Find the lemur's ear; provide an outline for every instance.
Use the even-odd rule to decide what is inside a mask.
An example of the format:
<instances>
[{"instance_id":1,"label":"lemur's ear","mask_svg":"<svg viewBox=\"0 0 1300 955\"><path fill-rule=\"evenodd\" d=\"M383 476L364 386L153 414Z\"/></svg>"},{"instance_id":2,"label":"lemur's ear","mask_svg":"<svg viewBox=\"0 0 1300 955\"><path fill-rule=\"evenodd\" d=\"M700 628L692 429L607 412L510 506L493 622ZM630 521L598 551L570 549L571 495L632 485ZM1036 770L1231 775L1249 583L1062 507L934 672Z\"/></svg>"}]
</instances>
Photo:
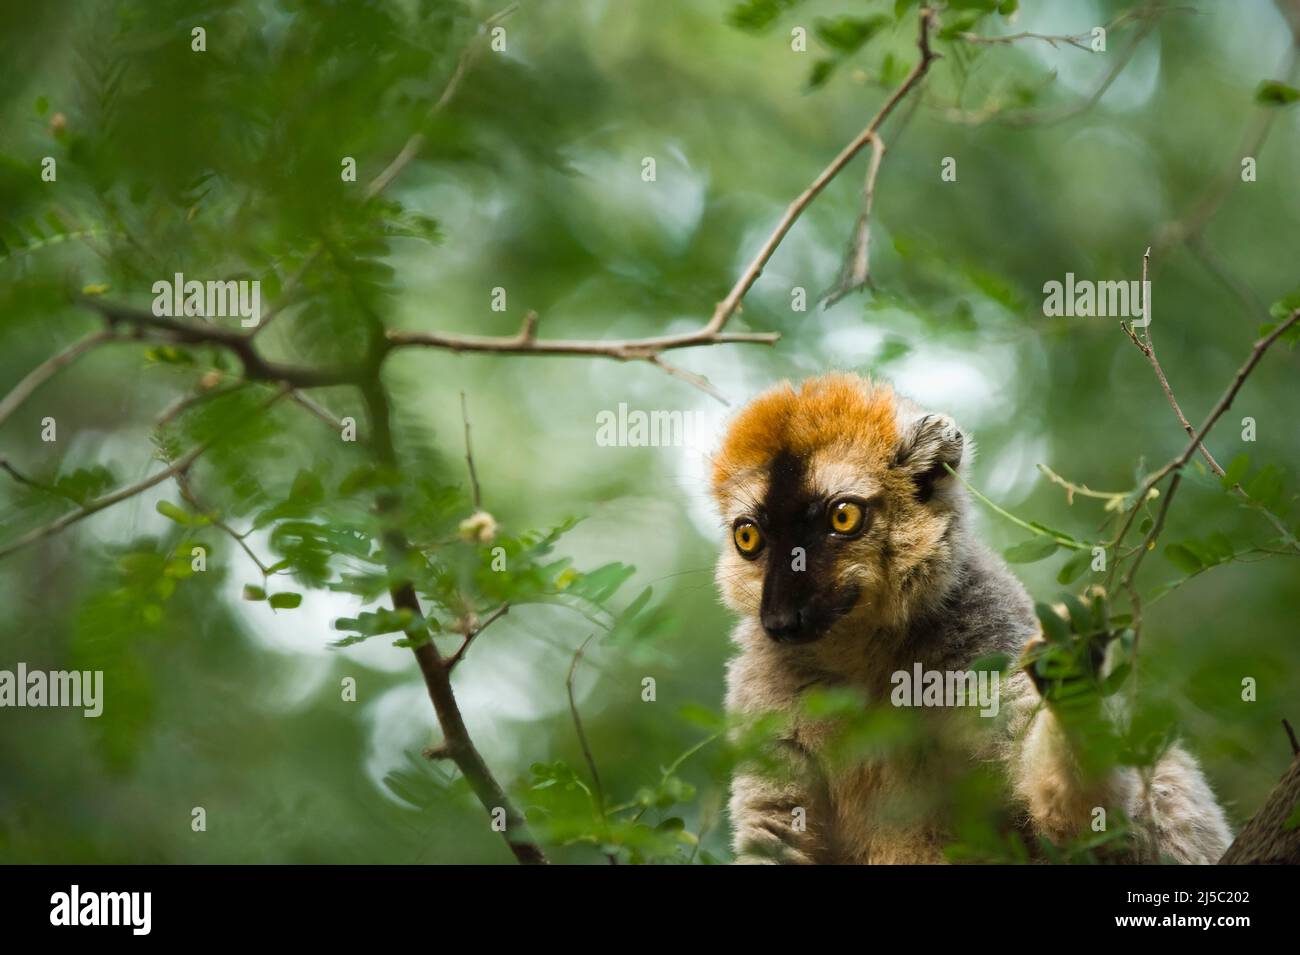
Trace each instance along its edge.
<instances>
[{"instance_id":1,"label":"lemur's ear","mask_svg":"<svg viewBox=\"0 0 1300 955\"><path fill-rule=\"evenodd\" d=\"M904 429L893 465L910 473L916 486L916 498L924 503L933 496L936 485L952 477L946 468L957 469L962 459L964 438L956 423L946 415L925 413Z\"/></svg>"}]
</instances>

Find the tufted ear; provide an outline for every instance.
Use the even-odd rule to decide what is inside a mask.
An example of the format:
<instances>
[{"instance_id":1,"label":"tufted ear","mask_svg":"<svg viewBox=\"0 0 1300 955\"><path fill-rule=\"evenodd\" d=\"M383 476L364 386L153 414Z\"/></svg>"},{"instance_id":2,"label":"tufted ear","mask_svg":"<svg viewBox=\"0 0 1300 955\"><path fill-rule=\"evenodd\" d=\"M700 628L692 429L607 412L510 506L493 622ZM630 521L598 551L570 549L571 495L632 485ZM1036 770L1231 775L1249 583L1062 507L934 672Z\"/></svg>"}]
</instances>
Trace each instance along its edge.
<instances>
[{"instance_id":1,"label":"tufted ear","mask_svg":"<svg viewBox=\"0 0 1300 955\"><path fill-rule=\"evenodd\" d=\"M957 469L961 461L965 442L963 434L951 417L939 414L923 414L903 429L893 465L909 473L915 483L917 499L925 503L932 497L937 485L952 478L947 468Z\"/></svg>"}]
</instances>

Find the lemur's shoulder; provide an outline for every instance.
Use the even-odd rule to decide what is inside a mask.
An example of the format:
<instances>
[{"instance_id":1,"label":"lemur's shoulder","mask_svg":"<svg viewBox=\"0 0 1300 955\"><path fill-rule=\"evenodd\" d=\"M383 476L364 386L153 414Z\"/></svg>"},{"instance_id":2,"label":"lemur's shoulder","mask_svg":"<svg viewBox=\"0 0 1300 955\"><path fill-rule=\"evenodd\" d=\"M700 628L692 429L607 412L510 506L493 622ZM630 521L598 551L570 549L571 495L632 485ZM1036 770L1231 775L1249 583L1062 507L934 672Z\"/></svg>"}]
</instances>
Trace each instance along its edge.
<instances>
[{"instance_id":1,"label":"lemur's shoulder","mask_svg":"<svg viewBox=\"0 0 1300 955\"><path fill-rule=\"evenodd\" d=\"M936 667L947 669L962 669L973 660L990 653L1006 653L1014 659L1039 631L1033 602L1023 585L1002 560L977 541L972 540L966 545L964 557L944 598L927 614L913 622L911 639Z\"/></svg>"}]
</instances>

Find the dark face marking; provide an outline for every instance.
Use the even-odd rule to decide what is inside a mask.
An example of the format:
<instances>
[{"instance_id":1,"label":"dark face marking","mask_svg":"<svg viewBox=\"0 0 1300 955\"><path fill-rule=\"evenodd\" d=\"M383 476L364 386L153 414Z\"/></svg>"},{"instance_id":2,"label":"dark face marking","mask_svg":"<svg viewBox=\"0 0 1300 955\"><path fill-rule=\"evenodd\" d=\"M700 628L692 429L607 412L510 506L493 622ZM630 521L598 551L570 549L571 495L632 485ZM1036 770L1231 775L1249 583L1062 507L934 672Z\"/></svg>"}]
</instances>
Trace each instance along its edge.
<instances>
[{"instance_id":1,"label":"dark face marking","mask_svg":"<svg viewBox=\"0 0 1300 955\"><path fill-rule=\"evenodd\" d=\"M760 622L770 637L781 643L809 643L822 637L836 620L851 609L858 596L856 587L842 589L835 586L837 551L844 541L830 534L828 508L831 503L808 484L805 460L783 450L777 454L770 465L768 490L757 518L766 540L767 558L760 609ZM803 548L805 561L796 564L794 548Z\"/></svg>"}]
</instances>

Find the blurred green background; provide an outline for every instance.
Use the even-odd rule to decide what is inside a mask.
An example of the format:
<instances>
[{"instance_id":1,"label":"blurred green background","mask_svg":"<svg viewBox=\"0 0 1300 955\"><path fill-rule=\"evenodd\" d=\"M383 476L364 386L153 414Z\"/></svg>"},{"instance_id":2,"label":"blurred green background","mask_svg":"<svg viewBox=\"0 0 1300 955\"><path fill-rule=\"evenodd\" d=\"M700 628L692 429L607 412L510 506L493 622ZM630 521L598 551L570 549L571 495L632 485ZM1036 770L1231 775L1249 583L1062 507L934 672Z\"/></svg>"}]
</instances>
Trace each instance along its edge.
<instances>
[{"instance_id":1,"label":"blurred green background","mask_svg":"<svg viewBox=\"0 0 1300 955\"><path fill-rule=\"evenodd\" d=\"M912 3L534 0L504 19L506 50L483 50L445 111L425 120L489 4L431 1L57 2L0 9L0 393L98 321L69 294L99 284L112 300L148 307L152 282L172 276L261 278L266 301L318 244L329 250L304 279L305 295L260 340L269 354L301 364L355 358L366 324L506 335L535 309L543 336L610 338L688 331L707 318L793 198L862 127L917 58ZM1031 1L952 4L923 95L890 118L872 221L873 288L822 310L858 214L867 157L861 155L794 226L730 327L782 333L778 345L702 347L667 358L709 379L734 406L776 381L842 368L883 377L927 407L953 414L978 444L970 481L1007 510L1092 541L1109 533L1099 501L1067 498L1035 469L1039 463L1092 488L1122 491L1186 441L1147 362L1111 319L1044 318L1045 281L1139 279L1143 252L1152 246L1153 338L1172 386L1193 423L1202 420L1248 352L1273 302L1297 288L1299 106L1256 102L1261 80L1288 81L1296 40L1282 8L1267 0L1176 5ZM340 650L332 621L378 605L300 574L280 587L304 593L293 611L240 598L261 575L230 539L211 528L180 528L154 507L179 496L169 482L0 562L0 667L105 669L107 710L97 721L67 710L0 710L0 862L510 862L510 855L462 784L418 754L438 736L412 656L382 636ZM678 844L643 848L656 861L727 861L727 757L715 742L673 764L716 731L731 622L711 583L720 534L706 491L708 447L598 447L597 413L618 408L699 411L717 428L728 409L651 365L576 358L482 356L410 348L386 366L406 480L459 488L433 527L469 514L459 393L468 399L484 506L510 535L581 519L555 546L581 572L619 561L636 571L605 603L613 617L652 586L643 623L591 642L574 689L609 804L643 801L636 817ZM1237 826L1256 810L1290 758L1280 718L1300 719L1299 594L1296 557L1255 554L1208 569L1146 607L1141 692L1170 706ZM569 773L590 786L565 694L574 649L609 620L547 600L522 602L476 641L454 680L471 731L493 770L524 804L588 811ZM0 427L0 455L43 482L68 477L73 496L136 480L158 469L151 423L215 365L211 352L170 354L127 342L95 350L43 386ZM309 467L334 489L359 453L304 410L284 401L267 413L245 403L195 426L240 431L194 470L194 488L242 529ZM1294 534L1296 355L1283 345L1265 359L1207 444L1224 465L1244 451ZM1210 480L1192 477L1173 508L1164 542L1199 542L1221 532L1240 551L1277 535ZM68 510L68 504L0 476L0 544ZM210 570L161 589L128 556L163 553L195 534L210 548ZM1080 34L1137 8L1147 13L1114 26L1103 54L1038 40L975 45L958 32ZM378 204L360 193L419 128L426 145ZM1017 568L1037 600L1054 600L1065 553ZM1147 594L1188 575L1161 546L1139 577ZM1020 529L976 505L979 530L999 550L1022 541ZM366 419L354 392L342 387L312 394L335 415ZM840 17L880 17L859 44L827 28ZM600 845L547 846L560 861L603 862ZM1140 43L1096 104L1088 100L1140 32ZM1031 111L1024 125L979 116L995 110ZM1257 182L1240 180L1242 155L1257 159ZM356 157L358 182L340 181L344 156ZM43 156L57 159L57 182L40 181ZM40 441L43 417L57 419L58 441ZM791 50L791 29L808 29L807 52ZM206 53L191 51L192 27L206 28ZM1240 700L1245 676L1258 680L1258 701ZM1242 442L1242 417L1255 418L1257 441ZM343 678L356 678L357 702L341 700ZM956 159L957 181L940 180L943 158ZM791 309L793 287L807 290L807 311ZM191 831L196 806L207 810L207 832ZM1204 228L1179 233L1209 202ZM263 530L249 545L274 550Z\"/></svg>"}]
</instances>

